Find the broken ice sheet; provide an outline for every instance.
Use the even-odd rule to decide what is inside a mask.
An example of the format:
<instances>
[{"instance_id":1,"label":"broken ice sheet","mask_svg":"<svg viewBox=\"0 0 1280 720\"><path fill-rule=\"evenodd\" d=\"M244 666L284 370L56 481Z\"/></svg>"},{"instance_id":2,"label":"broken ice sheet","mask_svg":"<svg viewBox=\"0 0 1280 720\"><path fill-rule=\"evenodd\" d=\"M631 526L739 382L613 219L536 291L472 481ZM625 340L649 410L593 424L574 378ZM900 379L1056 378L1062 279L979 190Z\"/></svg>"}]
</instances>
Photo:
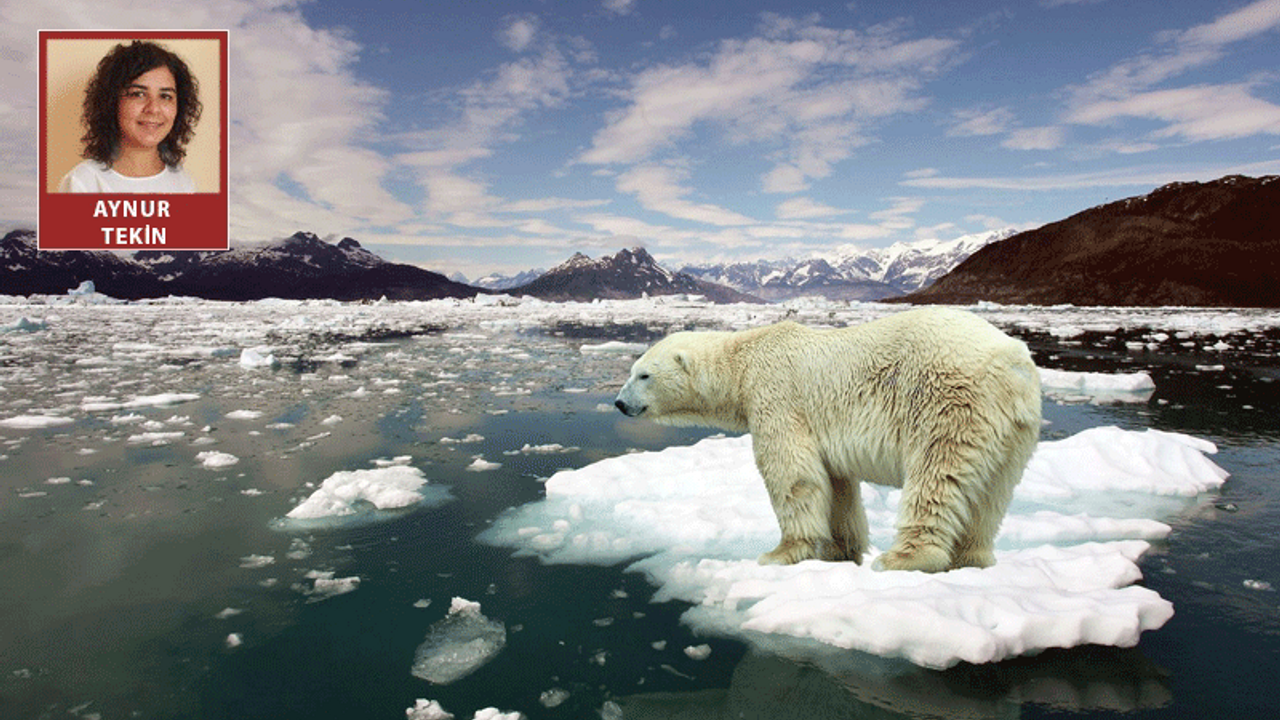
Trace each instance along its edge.
<instances>
[{"instance_id":1,"label":"broken ice sheet","mask_svg":"<svg viewBox=\"0 0 1280 720\"><path fill-rule=\"evenodd\" d=\"M470 674L488 662L504 648L506 641L506 629L502 623L488 618L482 614L480 604L455 597L446 616L431 626L425 640L417 649L411 672L414 676L438 685L452 683Z\"/></svg>"}]
</instances>

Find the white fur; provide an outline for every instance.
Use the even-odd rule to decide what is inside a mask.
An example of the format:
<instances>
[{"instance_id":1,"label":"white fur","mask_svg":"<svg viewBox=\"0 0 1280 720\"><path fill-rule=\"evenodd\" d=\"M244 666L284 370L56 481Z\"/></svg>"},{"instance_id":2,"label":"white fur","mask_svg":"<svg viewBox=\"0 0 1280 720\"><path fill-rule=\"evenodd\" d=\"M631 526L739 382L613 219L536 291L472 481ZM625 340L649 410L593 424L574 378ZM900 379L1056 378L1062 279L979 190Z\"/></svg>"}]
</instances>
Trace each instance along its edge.
<instances>
[{"instance_id":1,"label":"white fur","mask_svg":"<svg viewBox=\"0 0 1280 720\"><path fill-rule=\"evenodd\" d=\"M790 322L737 332L679 332L662 339L636 361L616 403L624 413L672 424L698 424L751 433L757 465L770 494L783 536L778 547L760 558L761 562L792 563L807 559L860 561L867 545L867 525L859 495L860 480L904 488L894 545L877 560L880 568L930 571L993 564L992 543L1013 491L1038 440L1041 414L1038 373L1025 346L969 312L925 307L838 331L812 329Z\"/></svg>"}]
</instances>

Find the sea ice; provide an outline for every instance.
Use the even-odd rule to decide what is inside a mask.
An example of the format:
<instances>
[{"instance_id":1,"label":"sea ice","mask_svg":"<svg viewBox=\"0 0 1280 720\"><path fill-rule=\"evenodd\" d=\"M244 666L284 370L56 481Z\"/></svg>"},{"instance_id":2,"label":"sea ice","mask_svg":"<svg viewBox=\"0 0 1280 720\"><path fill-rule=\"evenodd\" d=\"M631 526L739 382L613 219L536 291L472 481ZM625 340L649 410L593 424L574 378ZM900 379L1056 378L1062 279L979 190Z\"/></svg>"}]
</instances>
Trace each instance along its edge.
<instances>
[{"instance_id":1,"label":"sea ice","mask_svg":"<svg viewBox=\"0 0 1280 720\"><path fill-rule=\"evenodd\" d=\"M638 355L643 353L648 349L648 345L637 343L632 343L617 341L608 341L597 344L583 344L580 348L580 354L602 354L606 353L629 354L633 354Z\"/></svg>"},{"instance_id":2,"label":"sea ice","mask_svg":"<svg viewBox=\"0 0 1280 720\"><path fill-rule=\"evenodd\" d=\"M446 616L431 626L424 642L418 647L411 671L414 676L435 684L449 684L470 674L495 657L506 645L506 630L504 625L483 615L479 603L455 597Z\"/></svg>"},{"instance_id":3,"label":"sea ice","mask_svg":"<svg viewBox=\"0 0 1280 720\"><path fill-rule=\"evenodd\" d=\"M0 420L0 426L15 429L45 429L70 424L74 422L73 418L51 415L22 415Z\"/></svg>"},{"instance_id":4,"label":"sea ice","mask_svg":"<svg viewBox=\"0 0 1280 720\"><path fill-rule=\"evenodd\" d=\"M406 709L406 720L454 720L454 715L445 711L438 701L423 699L420 698L415 700L415 706Z\"/></svg>"},{"instance_id":5,"label":"sea ice","mask_svg":"<svg viewBox=\"0 0 1280 720\"><path fill-rule=\"evenodd\" d=\"M204 451L196 454L196 459L203 468L210 469L222 469L236 464L240 461L237 456L226 453L213 451Z\"/></svg>"},{"instance_id":6,"label":"sea ice","mask_svg":"<svg viewBox=\"0 0 1280 720\"><path fill-rule=\"evenodd\" d=\"M440 505L452 498L447 490L437 486L430 486L420 469L403 464L395 464L371 469L336 472L322 482L319 488L286 515L286 520L307 521L363 515L370 509L385 510L403 508L419 504Z\"/></svg>"},{"instance_id":7,"label":"sea ice","mask_svg":"<svg viewBox=\"0 0 1280 720\"><path fill-rule=\"evenodd\" d=\"M266 368L277 366L278 362L274 355L265 349L251 348L246 348L242 350L239 360L239 365L243 368L247 369Z\"/></svg>"},{"instance_id":8,"label":"sea ice","mask_svg":"<svg viewBox=\"0 0 1280 720\"><path fill-rule=\"evenodd\" d=\"M313 582L310 586L303 583L294 584L294 589L309 597L307 602L319 602L336 596L353 592L358 589L361 579L358 575L342 578L336 578L334 571L320 571L312 570L305 574L304 578Z\"/></svg>"},{"instance_id":9,"label":"sea ice","mask_svg":"<svg viewBox=\"0 0 1280 720\"><path fill-rule=\"evenodd\" d=\"M754 558L777 544L777 522L752 457L750 437L710 438L690 446L620 456L554 475L546 482L546 499L508 512L481 538L551 562L610 564L645 555L630 568L645 572L658 587L654 601L677 599L694 604L684 617L696 631L735 636L783 650L815 642L941 668L963 661L979 663L1080 644L1133 646L1142 632L1161 627L1172 615L1172 606L1153 591L1133 584L1142 577L1136 562L1149 547L1147 540L1165 537L1171 528L1159 520L1181 510L1196 494L1220 487L1227 474L1204 456L1216 451L1212 443L1176 433L1094 428L1063 440L1040 443L1017 490L997 543L997 565L935 574L871 571L871 560L892 541L900 490L867 484L861 486L874 548L863 565L809 561L789 566L760 566Z\"/></svg>"},{"instance_id":10,"label":"sea ice","mask_svg":"<svg viewBox=\"0 0 1280 720\"><path fill-rule=\"evenodd\" d=\"M1145 372L1108 374L1104 373L1076 372L1039 368L1042 391L1052 399L1089 401L1098 404L1125 403L1145 403L1153 394L1156 386L1149 374Z\"/></svg>"},{"instance_id":11,"label":"sea ice","mask_svg":"<svg viewBox=\"0 0 1280 720\"><path fill-rule=\"evenodd\" d=\"M482 472L495 470L500 468L502 464L485 460L482 455L473 456L471 463L464 469L471 472Z\"/></svg>"}]
</instances>

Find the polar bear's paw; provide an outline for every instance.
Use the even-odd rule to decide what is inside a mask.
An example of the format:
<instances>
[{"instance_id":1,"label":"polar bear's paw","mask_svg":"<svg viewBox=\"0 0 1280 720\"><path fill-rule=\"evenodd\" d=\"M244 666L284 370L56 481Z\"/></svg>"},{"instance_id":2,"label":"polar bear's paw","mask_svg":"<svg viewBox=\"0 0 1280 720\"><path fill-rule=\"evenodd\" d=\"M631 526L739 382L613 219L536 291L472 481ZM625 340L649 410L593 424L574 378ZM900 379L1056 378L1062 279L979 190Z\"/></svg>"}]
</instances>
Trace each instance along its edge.
<instances>
[{"instance_id":1,"label":"polar bear's paw","mask_svg":"<svg viewBox=\"0 0 1280 720\"><path fill-rule=\"evenodd\" d=\"M775 549L758 557L758 563L762 565L785 565L813 559L831 561L837 561L845 559L835 543L828 539L784 538Z\"/></svg>"},{"instance_id":2,"label":"polar bear's paw","mask_svg":"<svg viewBox=\"0 0 1280 720\"><path fill-rule=\"evenodd\" d=\"M893 549L878 556L873 564L873 569L880 571L891 570L920 571L932 573L945 571L951 567L951 559L949 553L936 546L924 546L905 549Z\"/></svg>"}]
</instances>

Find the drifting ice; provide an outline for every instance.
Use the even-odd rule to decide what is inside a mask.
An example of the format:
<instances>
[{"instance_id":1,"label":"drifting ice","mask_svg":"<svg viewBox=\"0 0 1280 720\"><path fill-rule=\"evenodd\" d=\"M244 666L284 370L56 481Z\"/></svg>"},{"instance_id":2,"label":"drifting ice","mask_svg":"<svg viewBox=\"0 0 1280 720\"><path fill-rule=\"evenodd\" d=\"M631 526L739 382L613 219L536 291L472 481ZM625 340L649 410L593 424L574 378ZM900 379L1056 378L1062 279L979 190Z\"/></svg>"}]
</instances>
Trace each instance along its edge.
<instances>
[{"instance_id":1,"label":"drifting ice","mask_svg":"<svg viewBox=\"0 0 1280 720\"><path fill-rule=\"evenodd\" d=\"M488 662L504 648L506 641L506 630L504 625L481 614L480 604L455 597L446 616L431 626L425 641L418 647L411 672L415 676L432 683L441 685L451 683L470 674Z\"/></svg>"},{"instance_id":2,"label":"drifting ice","mask_svg":"<svg viewBox=\"0 0 1280 720\"><path fill-rule=\"evenodd\" d=\"M318 489L285 516L289 521L309 521L349 518L367 515L369 510L391 510L420 504L440 505L452 498L445 488L427 485L427 481L420 469L406 465L394 464L373 469L336 472L324 481Z\"/></svg>"},{"instance_id":3,"label":"drifting ice","mask_svg":"<svg viewBox=\"0 0 1280 720\"><path fill-rule=\"evenodd\" d=\"M505 515L481 539L514 547L550 562L610 564L645 555L631 569L643 571L659 586L654 601L679 599L696 605L683 618L697 631L736 636L761 644L813 643L907 659L921 666L943 668L962 662L990 662L1052 648L1088 644L1133 646L1142 632L1159 628L1172 617L1172 606L1153 591L1133 584L1142 577L1136 562L1154 539L1166 537L1171 528L1159 520L1181 510L1192 496L1220 486L1227 474L1204 456L1217 451L1211 443L1175 433L1095 428L1060 441L1040 443L1017 490L997 542L997 565L984 569L969 568L938 574L870 571L877 549L862 564L809 561L789 566L760 566L754 558L773 547L779 537L776 520L754 462L749 436L707 439L691 446L621 456L555 475L546 482L546 499ZM891 544L901 490L866 484L861 487L874 549Z\"/></svg>"},{"instance_id":4,"label":"drifting ice","mask_svg":"<svg viewBox=\"0 0 1280 720\"><path fill-rule=\"evenodd\" d=\"M1154 393L1156 385L1147 372L1125 373L1096 373L1064 371L1040 368L1039 373L1043 391L1052 399L1089 401L1098 404L1123 403L1145 403Z\"/></svg>"}]
</instances>

